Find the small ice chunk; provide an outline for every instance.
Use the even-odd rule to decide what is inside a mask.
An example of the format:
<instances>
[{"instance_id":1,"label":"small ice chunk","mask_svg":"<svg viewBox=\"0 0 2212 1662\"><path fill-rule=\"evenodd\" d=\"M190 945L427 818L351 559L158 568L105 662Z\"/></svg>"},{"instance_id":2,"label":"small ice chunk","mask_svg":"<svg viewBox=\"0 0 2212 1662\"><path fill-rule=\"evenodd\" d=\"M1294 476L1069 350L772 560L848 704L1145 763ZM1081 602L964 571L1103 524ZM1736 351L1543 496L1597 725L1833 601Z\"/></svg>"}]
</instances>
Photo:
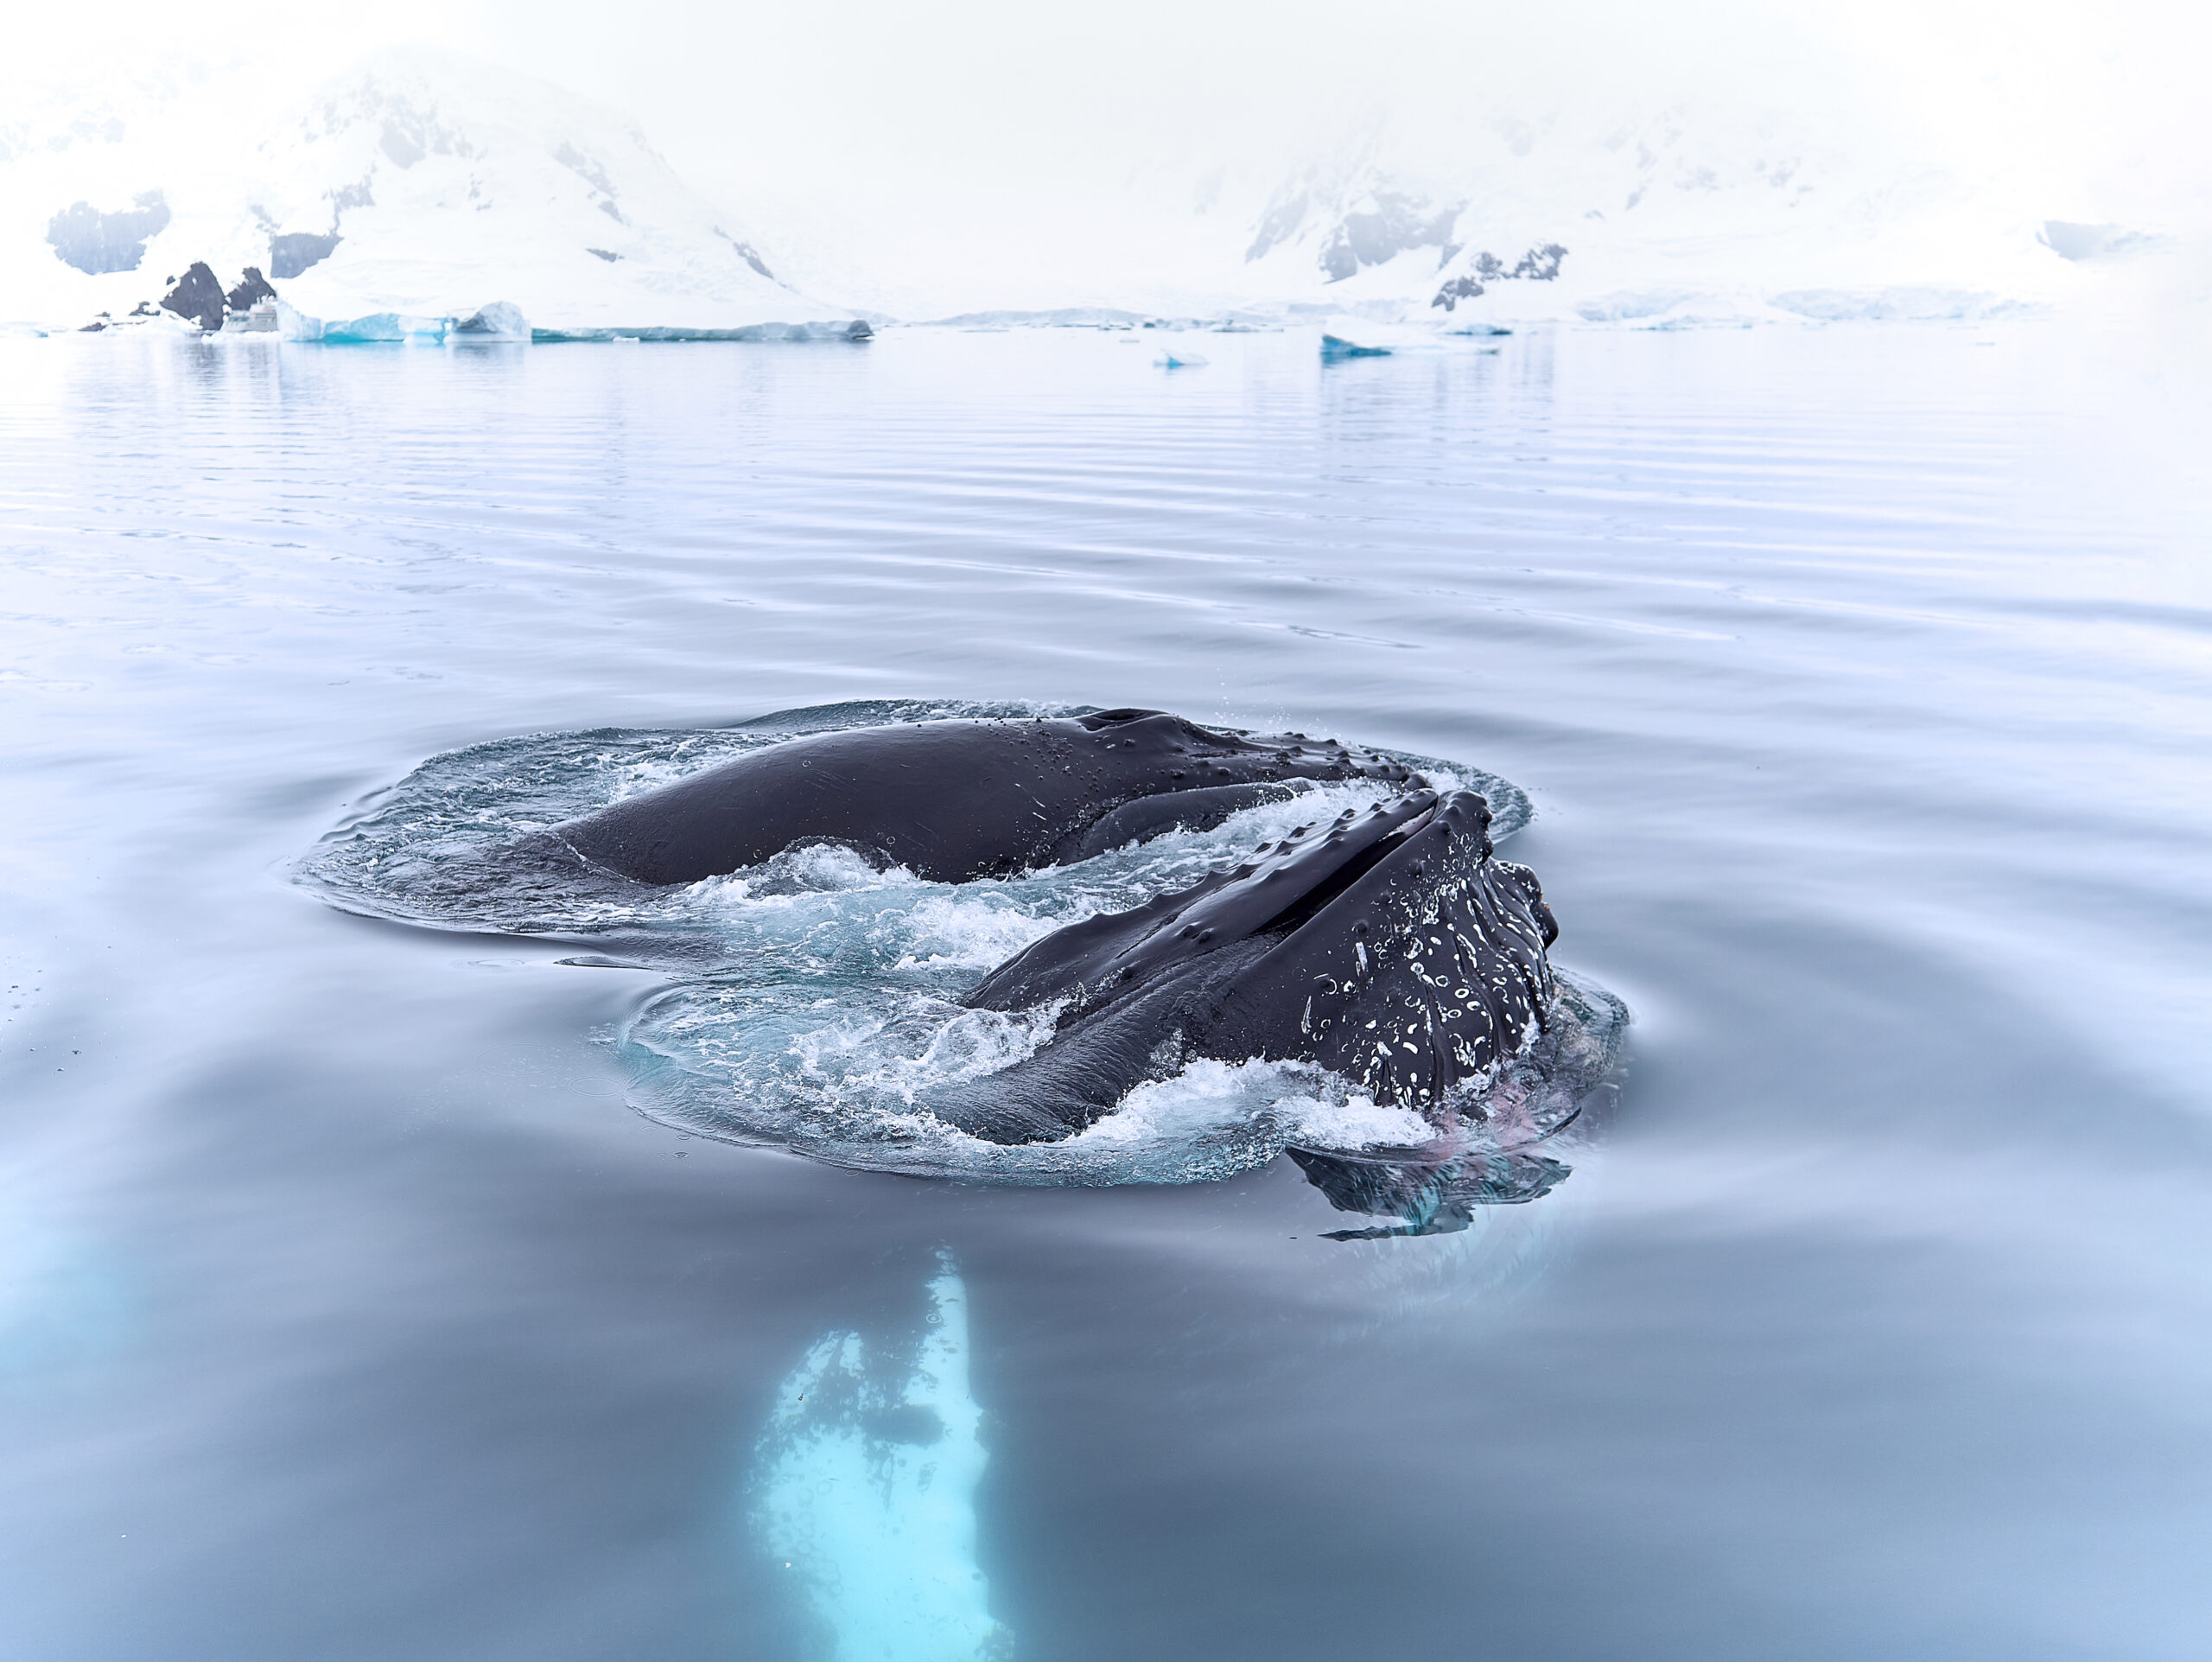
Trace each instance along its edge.
<instances>
[{"instance_id":1,"label":"small ice chunk","mask_svg":"<svg viewBox=\"0 0 2212 1662\"><path fill-rule=\"evenodd\" d=\"M1390 348L1358 344L1336 335L1325 334L1321 337L1321 357L1325 362L1346 359L1391 355Z\"/></svg>"},{"instance_id":2,"label":"small ice chunk","mask_svg":"<svg viewBox=\"0 0 2212 1662\"><path fill-rule=\"evenodd\" d=\"M1185 349L1172 349L1160 352L1154 360L1154 366L1168 369L1205 366L1209 360L1202 354Z\"/></svg>"},{"instance_id":3,"label":"small ice chunk","mask_svg":"<svg viewBox=\"0 0 2212 1662\"><path fill-rule=\"evenodd\" d=\"M2152 245L2153 239L2139 232L2129 232L2116 224L2088 224L2052 220L2044 221L2037 239L2061 258L2076 263L2138 252Z\"/></svg>"},{"instance_id":4,"label":"small ice chunk","mask_svg":"<svg viewBox=\"0 0 2212 1662\"><path fill-rule=\"evenodd\" d=\"M532 338L531 326L518 305L505 301L492 302L452 325L452 338L462 342L529 341Z\"/></svg>"}]
</instances>

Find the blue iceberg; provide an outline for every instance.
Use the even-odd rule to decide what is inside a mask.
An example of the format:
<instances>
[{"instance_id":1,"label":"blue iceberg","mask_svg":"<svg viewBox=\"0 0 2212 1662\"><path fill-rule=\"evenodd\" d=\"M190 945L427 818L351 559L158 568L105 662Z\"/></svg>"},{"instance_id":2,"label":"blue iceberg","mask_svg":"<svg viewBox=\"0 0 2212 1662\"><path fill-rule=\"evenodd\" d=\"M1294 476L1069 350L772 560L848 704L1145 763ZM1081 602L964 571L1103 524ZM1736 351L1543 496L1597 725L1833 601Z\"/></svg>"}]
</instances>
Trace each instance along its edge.
<instances>
[{"instance_id":1,"label":"blue iceberg","mask_svg":"<svg viewBox=\"0 0 2212 1662\"><path fill-rule=\"evenodd\" d=\"M319 338L325 344L404 344L415 342L442 343L448 333L451 321L444 317L424 317L384 311L342 322L325 323Z\"/></svg>"},{"instance_id":2,"label":"blue iceberg","mask_svg":"<svg viewBox=\"0 0 2212 1662\"><path fill-rule=\"evenodd\" d=\"M1321 357L1325 363L1348 359L1392 355L1389 348L1357 344L1335 335L1325 334L1321 338Z\"/></svg>"}]
</instances>

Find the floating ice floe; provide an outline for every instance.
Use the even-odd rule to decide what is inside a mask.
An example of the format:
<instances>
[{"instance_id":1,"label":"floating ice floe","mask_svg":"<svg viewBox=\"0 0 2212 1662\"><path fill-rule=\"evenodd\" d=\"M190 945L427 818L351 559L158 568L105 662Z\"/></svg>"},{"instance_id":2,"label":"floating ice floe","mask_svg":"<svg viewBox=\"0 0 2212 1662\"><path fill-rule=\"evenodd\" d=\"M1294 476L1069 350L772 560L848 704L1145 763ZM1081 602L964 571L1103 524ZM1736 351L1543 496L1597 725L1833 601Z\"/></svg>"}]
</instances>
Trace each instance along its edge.
<instances>
[{"instance_id":1,"label":"floating ice floe","mask_svg":"<svg viewBox=\"0 0 2212 1662\"><path fill-rule=\"evenodd\" d=\"M394 312L383 312L324 324L317 338L325 345L357 344L442 343L451 328L450 318L418 316Z\"/></svg>"},{"instance_id":2,"label":"floating ice floe","mask_svg":"<svg viewBox=\"0 0 2212 1662\"><path fill-rule=\"evenodd\" d=\"M1819 322L1982 322L2030 314L2037 308L1991 292L1931 286L1891 286L1876 290L1830 289L1797 290L1773 295L1770 302L1778 311Z\"/></svg>"},{"instance_id":3,"label":"floating ice floe","mask_svg":"<svg viewBox=\"0 0 2212 1662\"><path fill-rule=\"evenodd\" d=\"M583 342L701 342L704 341L791 342L833 341L855 343L873 339L874 328L865 319L791 323L769 322L728 328L645 326L578 328L538 328L531 335L539 343Z\"/></svg>"},{"instance_id":4,"label":"floating ice floe","mask_svg":"<svg viewBox=\"0 0 2212 1662\"><path fill-rule=\"evenodd\" d=\"M333 345L391 344L480 344L528 342L533 332L520 309L508 302L493 302L462 317L416 315L395 312L377 313L346 320L328 322L306 315L282 300L273 302L278 332L286 341Z\"/></svg>"},{"instance_id":5,"label":"floating ice floe","mask_svg":"<svg viewBox=\"0 0 2212 1662\"><path fill-rule=\"evenodd\" d=\"M1357 343L1332 334L1323 334L1320 343L1320 354L1325 363L1350 359L1392 355L1392 348Z\"/></svg>"},{"instance_id":6,"label":"floating ice floe","mask_svg":"<svg viewBox=\"0 0 2212 1662\"><path fill-rule=\"evenodd\" d=\"M1204 355L1186 350L1173 349L1160 352L1154 360L1154 366L1169 369L1205 366L1209 361Z\"/></svg>"}]
</instances>

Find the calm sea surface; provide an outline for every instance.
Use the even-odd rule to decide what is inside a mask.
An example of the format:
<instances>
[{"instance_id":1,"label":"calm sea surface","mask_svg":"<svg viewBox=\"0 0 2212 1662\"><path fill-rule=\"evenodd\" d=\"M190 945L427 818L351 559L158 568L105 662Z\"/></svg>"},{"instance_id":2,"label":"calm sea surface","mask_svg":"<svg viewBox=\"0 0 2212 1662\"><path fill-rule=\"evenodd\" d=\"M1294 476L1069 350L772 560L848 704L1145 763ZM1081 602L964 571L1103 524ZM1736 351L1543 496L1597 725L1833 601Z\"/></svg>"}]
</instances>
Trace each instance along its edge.
<instances>
[{"instance_id":1,"label":"calm sea surface","mask_svg":"<svg viewBox=\"0 0 2212 1662\"><path fill-rule=\"evenodd\" d=\"M101 338L0 341L0 676L4 1096L0 1101L0 1654L48 1662L441 1662L1327 1659L2199 1659L2212 1651L2212 587L2202 490L2171 468L2189 418L2167 368L2027 327L1520 338L1323 366L1311 334L1198 337L1210 366L1170 373L1111 334L888 333L869 346L352 350ZM1447 1234L1359 1242L1287 1158L1213 1182L1028 1188L893 1176L690 1134L652 1107L645 1031L667 975L560 964L575 945L349 916L295 880L317 842L439 754L524 734L718 728L790 708L864 698L1142 705L1463 761L1522 786L1536 815L1508 850L1538 870L1563 927L1555 959L1633 1012L1618 1101L1553 1194Z\"/></svg>"}]
</instances>

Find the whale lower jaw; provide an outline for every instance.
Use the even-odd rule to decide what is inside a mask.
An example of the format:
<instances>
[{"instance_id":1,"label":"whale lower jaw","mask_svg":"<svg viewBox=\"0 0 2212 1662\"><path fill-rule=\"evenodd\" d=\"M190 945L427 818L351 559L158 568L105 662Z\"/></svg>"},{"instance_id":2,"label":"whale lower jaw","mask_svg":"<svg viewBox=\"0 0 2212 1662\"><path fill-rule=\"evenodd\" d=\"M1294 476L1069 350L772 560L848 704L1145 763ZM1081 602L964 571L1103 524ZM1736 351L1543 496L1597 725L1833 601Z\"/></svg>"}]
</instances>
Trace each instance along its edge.
<instances>
[{"instance_id":1,"label":"whale lower jaw","mask_svg":"<svg viewBox=\"0 0 2212 1662\"><path fill-rule=\"evenodd\" d=\"M1445 1116L1454 1092L1486 1082L1502 1062L1524 1053L1542 1033L1554 989L1545 948L1556 933L1533 874L1493 856L1483 799L1461 792L1440 802L1425 794L1338 825L1325 837L1261 852L1269 856L1126 914L1088 920L1038 943L987 977L970 1002L1003 1009L1067 999L1056 1036L1027 1060L926 1105L941 1117L993 1142L1032 1143L1067 1136L1108 1113L1135 1085L1173 1075L1192 1060L1299 1061L1318 1065L1376 1101Z\"/></svg>"}]
</instances>

